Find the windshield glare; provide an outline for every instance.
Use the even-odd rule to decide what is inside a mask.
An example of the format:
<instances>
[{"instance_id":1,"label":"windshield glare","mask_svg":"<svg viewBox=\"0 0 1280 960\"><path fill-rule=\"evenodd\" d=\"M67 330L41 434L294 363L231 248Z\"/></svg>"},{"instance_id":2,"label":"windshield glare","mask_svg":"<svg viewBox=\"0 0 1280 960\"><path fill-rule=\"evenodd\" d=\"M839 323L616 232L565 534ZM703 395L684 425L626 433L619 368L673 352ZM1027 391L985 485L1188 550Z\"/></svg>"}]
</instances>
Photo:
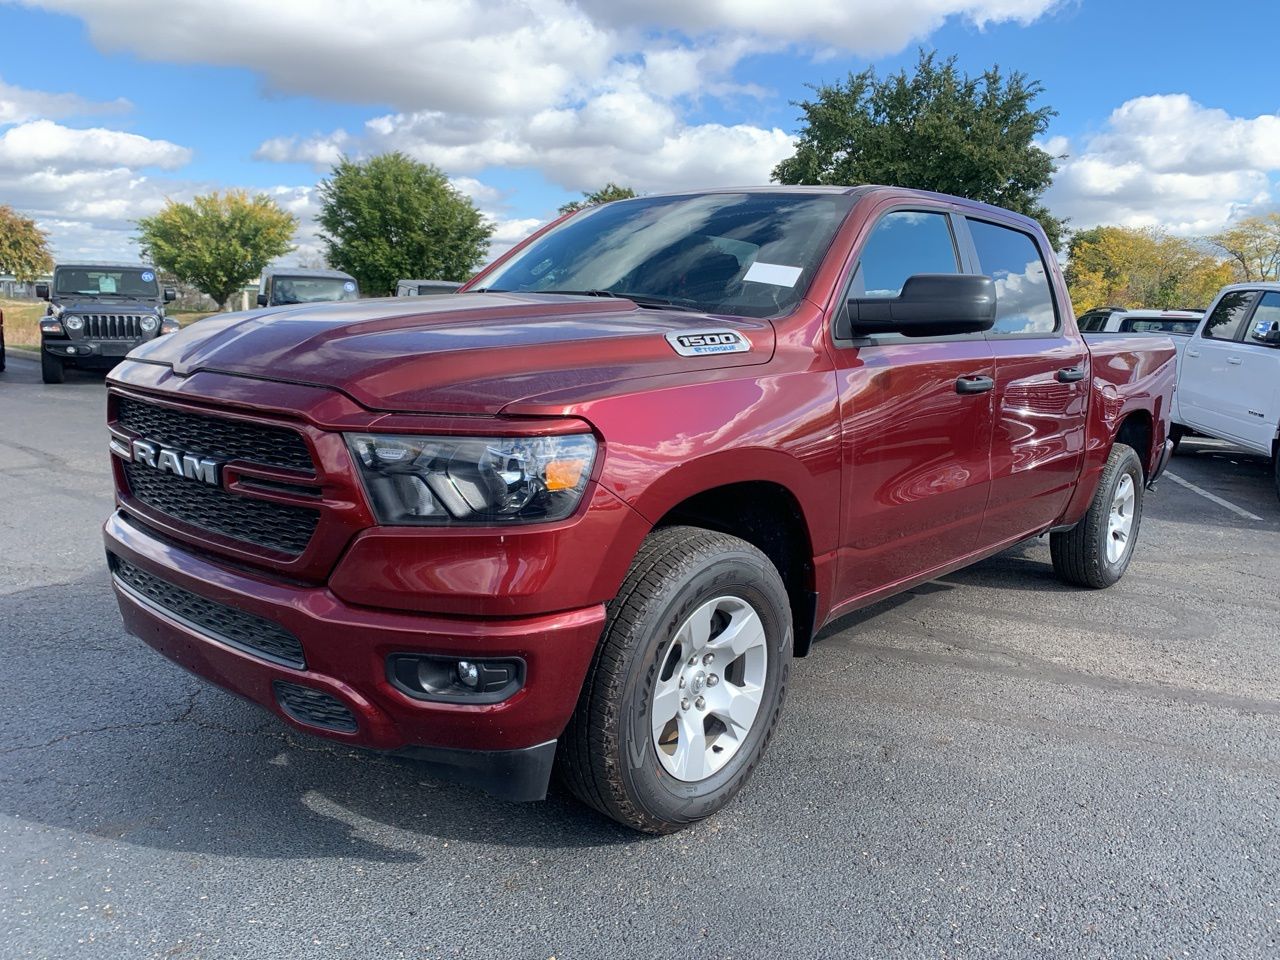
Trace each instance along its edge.
<instances>
[{"instance_id":1,"label":"windshield glare","mask_svg":"<svg viewBox=\"0 0 1280 960\"><path fill-rule=\"evenodd\" d=\"M714 313L760 317L786 313L802 298L836 232L857 198L839 194L753 193L719 193L694 196L658 197L623 201L584 211L541 238L484 280L483 290L523 292L602 292L653 298Z\"/></svg>"},{"instance_id":2,"label":"windshield glare","mask_svg":"<svg viewBox=\"0 0 1280 960\"><path fill-rule=\"evenodd\" d=\"M155 271L142 268L133 269L125 268L68 267L57 269L55 279L55 294L62 296L114 296L141 299L158 299L159 293Z\"/></svg>"},{"instance_id":3,"label":"windshield glare","mask_svg":"<svg viewBox=\"0 0 1280 960\"><path fill-rule=\"evenodd\" d=\"M276 305L351 300L358 299L357 285L352 281L339 278L320 278L277 276L273 282L273 293L271 303Z\"/></svg>"}]
</instances>

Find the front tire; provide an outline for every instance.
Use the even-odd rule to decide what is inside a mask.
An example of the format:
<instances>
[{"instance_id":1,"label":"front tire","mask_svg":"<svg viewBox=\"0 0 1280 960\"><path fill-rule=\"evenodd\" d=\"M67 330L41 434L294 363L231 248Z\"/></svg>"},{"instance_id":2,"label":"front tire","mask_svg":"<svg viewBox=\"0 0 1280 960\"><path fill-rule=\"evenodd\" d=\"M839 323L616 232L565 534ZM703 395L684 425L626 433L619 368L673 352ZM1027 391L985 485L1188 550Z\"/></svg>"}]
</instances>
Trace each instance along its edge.
<instances>
[{"instance_id":1,"label":"front tire","mask_svg":"<svg viewBox=\"0 0 1280 960\"><path fill-rule=\"evenodd\" d=\"M1070 584L1097 589L1111 586L1120 580L1129 565L1141 523L1144 488L1144 473L1138 454L1128 445L1117 443L1112 448L1086 516L1072 529L1050 534L1050 548L1054 570L1061 579Z\"/></svg>"},{"instance_id":2,"label":"front tire","mask_svg":"<svg viewBox=\"0 0 1280 960\"><path fill-rule=\"evenodd\" d=\"M780 716L792 656L793 634L789 597L776 568L762 552L738 538L700 528L673 527L656 530L644 541L618 594L609 605L608 622L558 754L560 779L579 799L622 824L653 834L671 833L714 814L727 804L749 779Z\"/></svg>"},{"instance_id":3,"label":"front tire","mask_svg":"<svg viewBox=\"0 0 1280 960\"><path fill-rule=\"evenodd\" d=\"M65 376L65 368L63 362L42 349L41 358L41 369L42 379L45 384L60 384L64 382Z\"/></svg>"}]
</instances>

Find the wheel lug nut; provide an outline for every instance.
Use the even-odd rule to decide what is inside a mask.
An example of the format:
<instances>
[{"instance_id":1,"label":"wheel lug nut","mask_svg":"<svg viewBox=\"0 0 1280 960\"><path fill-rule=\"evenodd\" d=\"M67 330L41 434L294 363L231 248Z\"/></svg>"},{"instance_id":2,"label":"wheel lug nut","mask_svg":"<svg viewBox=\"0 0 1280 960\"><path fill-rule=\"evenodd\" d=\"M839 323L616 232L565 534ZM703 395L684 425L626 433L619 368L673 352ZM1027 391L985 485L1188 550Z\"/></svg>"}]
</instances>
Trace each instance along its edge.
<instances>
[{"instance_id":1,"label":"wheel lug nut","mask_svg":"<svg viewBox=\"0 0 1280 960\"><path fill-rule=\"evenodd\" d=\"M706 680L706 685L709 687L715 686L719 681L719 677L714 674L709 674Z\"/></svg>"},{"instance_id":2,"label":"wheel lug nut","mask_svg":"<svg viewBox=\"0 0 1280 960\"><path fill-rule=\"evenodd\" d=\"M698 659L696 655L695 656L691 656L688 662L688 666L694 666L698 663Z\"/></svg>"},{"instance_id":3,"label":"wheel lug nut","mask_svg":"<svg viewBox=\"0 0 1280 960\"><path fill-rule=\"evenodd\" d=\"M706 653L703 658L703 662L705 665L709 665L714 662L715 657L713 653Z\"/></svg>"},{"instance_id":4,"label":"wheel lug nut","mask_svg":"<svg viewBox=\"0 0 1280 960\"><path fill-rule=\"evenodd\" d=\"M680 701L680 706L682 711L688 711L690 704L689 700L686 698Z\"/></svg>"},{"instance_id":5,"label":"wheel lug nut","mask_svg":"<svg viewBox=\"0 0 1280 960\"><path fill-rule=\"evenodd\" d=\"M686 682L685 677L681 675L678 681L678 687L682 689L685 687Z\"/></svg>"},{"instance_id":6,"label":"wheel lug nut","mask_svg":"<svg viewBox=\"0 0 1280 960\"><path fill-rule=\"evenodd\" d=\"M705 709L705 699L701 696L696 699L695 704L697 709L701 710Z\"/></svg>"}]
</instances>

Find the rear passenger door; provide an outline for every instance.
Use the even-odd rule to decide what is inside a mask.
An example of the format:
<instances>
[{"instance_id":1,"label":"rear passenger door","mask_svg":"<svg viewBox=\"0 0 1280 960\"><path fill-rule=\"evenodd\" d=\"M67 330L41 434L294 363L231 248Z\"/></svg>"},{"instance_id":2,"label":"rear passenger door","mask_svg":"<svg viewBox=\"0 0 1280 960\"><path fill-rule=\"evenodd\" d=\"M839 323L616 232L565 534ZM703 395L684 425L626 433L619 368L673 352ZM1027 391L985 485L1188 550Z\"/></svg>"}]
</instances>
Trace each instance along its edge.
<instances>
[{"instance_id":1,"label":"rear passenger door","mask_svg":"<svg viewBox=\"0 0 1280 960\"><path fill-rule=\"evenodd\" d=\"M841 405L844 490L841 517L840 600L868 599L904 582L925 579L977 550L989 483L988 454L991 430L991 350L981 334L923 338L884 334L853 341L835 341L833 353ZM882 209L851 261L842 304L850 298L893 298L913 274L962 273L954 216L947 209Z\"/></svg>"},{"instance_id":2,"label":"rear passenger door","mask_svg":"<svg viewBox=\"0 0 1280 960\"><path fill-rule=\"evenodd\" d=\"M993 352L995 369L994 418L991 452L991 488L981 538L986 547L1014 541L1052 525L1066 507L1082 467L1089 388L1089 354L1082 337L1064 321L1066 303L1058 303L1046 258L1035 237L1013 225L969 217L965 219L978 272L991 277L997 288L997 320L986 336Z\"/></svg>"},{"instance_id":3,"label":"rear passenger door","mask_svg":"<svg viewBox=\"0 0 1280 960\"><path fill-rule=\"evenodd\" d=\"M1261 372L1266 363L1245 365L1245 352L1240 341L1247 331L1260 292L1256 290L1229 290L1221 295L1201 330L1184 348L1178 386L1178 411L1182 422L1211 436L1247 443L1244 428L1249 407L1250 371ZM1271 370L1269 374L1273 379L1280 371Z\"/></svg>"}]
</instances>

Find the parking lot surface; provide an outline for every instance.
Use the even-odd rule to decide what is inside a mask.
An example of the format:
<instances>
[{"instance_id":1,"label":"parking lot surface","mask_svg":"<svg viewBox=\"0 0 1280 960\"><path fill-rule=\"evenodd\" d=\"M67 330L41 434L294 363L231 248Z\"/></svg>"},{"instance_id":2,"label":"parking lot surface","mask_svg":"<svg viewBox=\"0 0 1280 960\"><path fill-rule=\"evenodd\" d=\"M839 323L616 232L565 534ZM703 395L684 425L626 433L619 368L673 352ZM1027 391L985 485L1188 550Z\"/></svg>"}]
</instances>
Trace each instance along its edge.
<instances>
[{"instance_id":1,"label":"parking lot surface","mask_svg":"<svg viewBox=\"0 0 1280 960\"><path fill-rule=\"evenodd\" d=\"M833 624L809 658L797 662L782 724L754 778L732 806L711 821L668 838L638 837L557 794L543 804L511 805L424 776L413 764L345 750L292 732L265 712L190 677L123 632L105 570L98 527L111 509L102 376L71 372L65 386L41 386L36 363L13 355L0 381L0 930L0 958L603 957L1278 957L1280 940L1280 509L1264 462L1219 443L1188 441L1148 505L1135 558L1126 579L1105 593L1066 588L1053 578L1045 542L1033 542Z\"/></svg>"}]
</instances>

